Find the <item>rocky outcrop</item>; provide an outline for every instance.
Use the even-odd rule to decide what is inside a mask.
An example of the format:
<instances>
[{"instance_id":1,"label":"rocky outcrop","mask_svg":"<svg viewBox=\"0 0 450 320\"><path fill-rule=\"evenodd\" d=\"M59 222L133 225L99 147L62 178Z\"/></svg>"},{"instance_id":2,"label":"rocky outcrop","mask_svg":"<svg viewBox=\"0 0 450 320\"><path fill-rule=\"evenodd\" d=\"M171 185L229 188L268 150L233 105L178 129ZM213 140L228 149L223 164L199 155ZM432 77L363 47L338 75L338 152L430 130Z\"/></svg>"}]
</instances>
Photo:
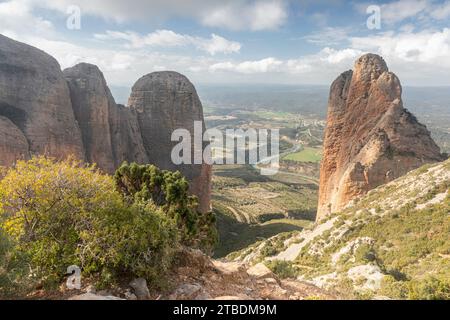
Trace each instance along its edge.
<instances>
[{"instance_id":1,"label":"rocky outcrop","mask_svg":"<svg viewBox=\"0 0 450 320\"><path fill-rule=\"evenodd\" d=\"M135 84L128 107L116 104L103 75L99 68L90 64L82 63L62 71L56 60L39 49L20 43L0 35L0 165L10 166L18 159L26 159L35 154L44 154L60 159L73 155L77 158L92 163L96 163L101 170L112 174L123 161L154 164L163 169L172 170L180 170L191 183L191 193L199 197L199 211L205 212L210 210L211 167L206 165L174 165L171 160L171 151L175 143L171 142L172 132L178 128L184 128L193 134L195 120L203 123L203 112L201 103L193 85L186 77L174 72L163 72L153 73L143 77Z\"/></svg>"},{"instance_id":2,"label":"rocky outcrop","mask_svg":"<svg viewBox=\"0 0 450 320\"><path fill-rule=\"evenodd\" d=\"M3 118L2 125L2 131L8 131L11 135L2 145L11 151L0 156L1 162L10 164L12 159L21 158L23 154L46 154L58 158L66 158L69 154L84 160L84 151L80 131L77 125L71 105L69 90L59 65L55 59L38 49L0 35L0 114ZM6 147L12 143L16 145L14 150ZM5 118L11 120L5 126Z\"/></svg>"},{"instance_id":3,"label":"rocky outcrop","mask_svg":"<svg viewBox=\"0 0 450 320\"><path fill-rule=\"evenodd\" d=\"M29 148L27 139L19 128L7 118L0 116L0 166L12 166L17 159L29 159Z\"/></svg>"},{"instance_id":4,"label":"rocky outcrop","mask_svg":"<svg viewBox=\"0 0 450 320\"><path fill-rule=\"evenodd\" d=\"M344 207L353 199L380 185L387 183L426 163L440 161L444 159L426 127L418 122L416 118L402 106L402 87L396 75L389 71L385 62L381 57L373 54L367 54L357 60L353 71L348 71L340 75L332 84L329 99L327 125L325 133L323 159L321 165L319 199L317 220Z\"/></svg>"},{"instance_id":5,"label":"rocky outcrop","mask_svg":"<svg viewBox=\"0 0 450 320\"><path fill-rule=\"evenodd\" d=\"M194 151L194 121L200 121L204 129L202 104L192 83L184 76L175 72L154 72L139 79L133 87L128 104L137 114L138 121L142 136L145 150L149 158L149 162L154 164L163 169L170 170L179 170L191 183L191 192L199 197L199 209L203 212L210 210L211 176L211 166L204 164L188 164L176 165L170 160L173 147L179 142L170 141L173 131L177 129L186 129L190 133L192 145Z\"/></svg>"},{"instance_id":6,"label":"rocky outcrop","mask_svg":"<svg viewBox=\"0 0 450 320\"><path fill-rule=\"evenodd\" d=\"M87 161L91 163L95 163L103 170L111 174L124 161L132 161L140 163L145 163L149 160L143 147L141 134L138 126L136 114L129 108L116 104L102 73L96 65L82 63L63 71L69 86L72 105L76 119L80 127Z\"/></svg>"}]
</instances>

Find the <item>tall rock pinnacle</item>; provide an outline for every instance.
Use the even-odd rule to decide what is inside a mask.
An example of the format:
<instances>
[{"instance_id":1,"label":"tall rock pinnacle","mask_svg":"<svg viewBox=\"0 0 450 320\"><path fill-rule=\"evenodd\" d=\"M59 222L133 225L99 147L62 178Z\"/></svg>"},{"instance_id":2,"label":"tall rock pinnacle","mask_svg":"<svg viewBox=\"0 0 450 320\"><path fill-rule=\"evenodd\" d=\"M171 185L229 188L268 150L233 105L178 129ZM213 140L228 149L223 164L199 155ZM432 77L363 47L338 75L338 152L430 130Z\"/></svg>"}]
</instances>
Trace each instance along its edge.
<instances>
[{"instance_id":1,"label":"tall rock pinnacle","mask_svg":"<svg viewBox=\"0 0 450 320\"><path fill-rule=\"evenodd\" d=\"M321 164L319 198L317 221L331 213L341 210L353 199L380 185L387 183L426 163L440 161L444 159L426 127L418 122L416 118L402 106L402 87L396 75L389 71L385 62L379 55L367 54L357 59L353 71L348 71L340 75L332 84L329 99L327 123L325 134L323 159Z\"/></svg>"},{"instance_id":2,"label":"tall rock pinnacle","mask_svg":"<svg viewBox=\"0 0 450 320\"><path fill-rule=\"evenodd\" d=\"M142 163L148 163L148 158L143 146L142 139L138 125L136 113L129 108L116 104L102 73L96 65L81 63L63 71L69 87L72 105L76 119L79 125L85 150L87 162L95 163L103 170L112 174L123 161Z\"/></svg>"},{"instance_id":3,"label":"tall rock pinnacle","mask_svg":"<svg viewBox=\"0 0 450 320\"><path fill-rule=\"evenodd\" d=\"M194 86L185 76L175 72L165 71L167 72L154 72L139 79L132 88L132 92L128 103L129 107L136 111L145 149L149 158L149 162L154 164L163 169L170 170L179 170L191 183L191 192L199 197L199 211L205 212L210 210L211 177L211 166L204 164L191 164L175 165L170 161L172 149L177 143L171 141L172 132L177 129L187 129L194 137L194 122L199 121L203 123L203 108Z\"/></svg>"}]
</instances>

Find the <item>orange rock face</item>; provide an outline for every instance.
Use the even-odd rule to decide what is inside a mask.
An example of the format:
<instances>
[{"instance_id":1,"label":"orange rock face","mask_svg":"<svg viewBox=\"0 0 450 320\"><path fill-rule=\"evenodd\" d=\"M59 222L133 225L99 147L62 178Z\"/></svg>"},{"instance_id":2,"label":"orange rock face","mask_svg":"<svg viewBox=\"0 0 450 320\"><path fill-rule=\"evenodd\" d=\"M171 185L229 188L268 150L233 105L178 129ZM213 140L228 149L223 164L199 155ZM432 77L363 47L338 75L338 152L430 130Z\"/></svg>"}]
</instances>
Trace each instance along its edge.
<instances>
[{"instance_id":1,"label":"orange rock face","mask_svg":"<svg viewBox=\"0 0 450 320\"><path fill-rule=\"evenodd\" d=\"M328 109L327 126L325 133L323 159L321 164L319 198L317 220L342 209L353 199L380 185L387 183L426 163L445 160L443 156L424 125L420 124L414 116L403 107L401 95L402 89L400 82L396 75L389 71L385 62L381 57L373 54L367 54L357 60L353 71L348 71L340 75L331 86Z\"/></svg>"}]
</instances>

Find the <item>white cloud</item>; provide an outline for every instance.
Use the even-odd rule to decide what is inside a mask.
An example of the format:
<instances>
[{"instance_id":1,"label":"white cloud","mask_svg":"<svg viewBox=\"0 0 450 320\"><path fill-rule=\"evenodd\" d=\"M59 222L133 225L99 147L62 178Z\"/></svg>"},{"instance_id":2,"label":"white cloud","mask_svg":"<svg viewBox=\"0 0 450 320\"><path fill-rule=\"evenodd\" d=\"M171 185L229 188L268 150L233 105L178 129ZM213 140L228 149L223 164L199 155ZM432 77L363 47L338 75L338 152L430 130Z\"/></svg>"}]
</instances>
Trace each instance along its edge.
<instances>
[{"instance_id":1,"label":"white cloud","mask_svg":"<svg viewBox=\"0 0 450 320\"><path fill-rule=\"evenodd\" d=\"M272 57L271 57L260 60L254 61L246 61L238 63L228 62L222 62L211 65L209 69L211 72L222 71L236 72L246 74L264 73L271 72L275 72L279 71L279 67L283 64L283 62Z\"/></svg>"},{"instance_id":2,"label":"white cloud","mask_svg":"<svg viewBox=\"0 0 450 320\"><path fill-rule=\"evenodd\" d=\"M416 33L408 32L396 34L392 32L382 34L374 36L364 37L356 37L351 39L352 47L359 49L373 51L379 53L387 58L399 59L408 62L414 62L427 63L432 66L439 67L445 66L450 67L450 29L445 28L441 31L424 31Z\"/></svg>"},{"instance_id":3,"label":"white cloud","mask_svg":"<svg viewBox=\"0 0 450 320\"><path fill-rule=\"evenodd\" d=\"M0 2L0 33L13 37L22 34L36 34L49 35L54 33L52 22L41 17L34 16L31 9L32 9L27 1L19 0L14 1Z\"/></svg>"},{"instance_id":4,"label":"white cloud","mask_svg":"<svg viewBox=\"0 0 450 320\"><path fill-rule=\"evenodd\" d=\"M224 3L224 5L213 8L204 12L201 16L201 20L204 25L212 27L220 27L235 30L249 29L255 31L276 29L284 24L287 18L287 14L284 2L277 0L264 0L266 1L244 2L238 2L240 1Z\"/></svg>"},{"instance_id":5,"label":"white cloud","mask_svg":"<svg viewBox=\"0 0 450 320\"><path fill-rule=\"evenodd\" d=\"M210 38L195 37L193 36L176 33L170 30L157 30L146 35L140 35L134 32L129 31L125 32L115 31L106 31L106 33L93 35L95 38L101 40L122 40L127 42L126 47L131 48L143 48L147 46L168 47L175 47L192 45L198 49L207 52L212 55L219 53L229 54L232 53L238 53L241 48L241 44L237 42L228 40L213 33Z\"/></svg>"},{"instance_id":6,"label":"white cloud","mask_svg":"<svg viewBox=\"0 0 450 320\"><path fill-rule=\"evenodd\" d=\"M428 8L429 2L428 0L401 0L394 2L381 5L381 15L382 21L390 24L399 22L409 18L414 17Z\"/></svg>"},{"instance_id":7,"label":"white cloud","mask_svg":"<svg viewBox=\"0 0 450 320\"><path fill-rule=\"evenodd\" d=\"M226 54L239 52L241 48L241 44L237 42L228 40L222 37L215 34L211 34L211 39L201 39L197 38L194 42L200 48L206 51L212 55L214 55L217 53L224 53Z\"/></svg>"},{"instance_id":8,"label":"white cloud","mask_svg":"<svg viewBox=\"0 0 450 320\"><path fill-rule=\"evenodd\" d=\"M354 49L348 49L338 50L326 47L317 53L301 57L295 59L281 60L271 57L260 60L253 61L235 62L230 61L215 63L209 67L209 72L233 72L245 74L273 73L294 74L305 74L317 72L318 74L322 74L328 70L336 70L340 68L344 70L350 66L356 58L364 52Z\"/></svg>"},{"instance_id":9,"label":"white cloud","mask_svg":"<svg viewBox=\"0 0 450 320\"><path fill-rule=\"evenodd\" d=\"M40 16L41 11L33 11L33 0L0 1L0 32L4 34L42 49L57 58L63 68L68 67L80 62L88 62L98 65L104 72L109 83L113 85L131 85L143 74L158 70L174 70L184 73L194 81L208 82L235 82L322 83L329 83L342 72L352 67L355 59L365 52L379 53L386 59L391 69L398 74L403 83L414 84L450 84L450 27L439 30L421 30L417 25L406 25L397 32L374 33L365 37L350 37L346 46L342 46L345 41L346 30L326 28L322 30L322 37L331 39L334 31L337 38L342 38L339 49L332 43L312 54L281 59L276 56L245 60L220 58L219 53L240 53L241 44L224 38L216 34L206 37L193 36L163 29L145 35L128 31L109 31L95 36L106 43L69 41L70 34L57 34L51 22ZM415 9L402 17L410 16L415 12L419 15L425 14L436 19L443 19L447 14L446 8L450 6L450 0L438 6L435 2L422 11ZM273 21L281 20L268 18L267 22L243 21L231 21L229 25L221 25L227 28L247 28L251 30L276 27ZM205 9L189 13L194 17L219 7L230 6L226 3L212 1L212 4L205 4ZM232 3L231 7L248 8L257 2L241 0ZM210 55L191 55L185 51L188 46L209 53ZM123 2L111 1L111 11L105 17L115 10L123 10ZM170 50L171 54L163 54L156 49L164 47L178 48L180 50ZM309 36L308 40L320 44L320 32ZM248 13L244 10L238 15L245 18ZM124 46L109 45L113 40ZM275 1L259 1L263 3L283 3ZM104 3L99 0L90 0L94 3ZM130 17L130 12L125 12L123 16ZM126 6L131 6L134 2L130 0Z\"/></svg>"},{"instance_id":10,"label":"white cloud","mask_svg":"<svg viewBox=\"0 0 450 320\"><path fill-rule=\"evenodd\" d=\"M366 37L355 37L351 39L351 47L363 51L377 53L383 56L387 62L390 69L398 75L402 82L411 85L450 85L450 79L448 75L450 74L450 28L445 28L441 30L424 30L420 32L388 32Z\"/></svg>"},{"instance_id":11,"label":"white cloud","mask_svg":"<svg viewBox=\"0 0 450 320\"><path fill-rule=\"evenodd\" d=\"M330 48L326 48L322 49L319 55L322 56L320 60L325 61L331 64L338 64L344 61L351 61L355 60L358 56L362 55L364 53L360 50L354 49L349 49L351 48L346 49L338 50Z\"/></svg>"},{"instance_id":12,"label":"white cloud","mask_svg":"<svg viewBox=\"0 0 450 320\"><path fill-rule=\"evenodd\" d=\"M171 17L186 17L195 19L204 25L235 30L251 30L255 31L276 29L286 23L287 13L285 0L239 0L233 1L211 0L207 1L201 0L154 0L150 1L132 0L57 0L27 0L36 6L53 9L65 13L68 5L78 5L83 13L98 16L108 20L112 20L118 23L139 20L146 20L159 21Z\"/></svg>"},{"instance_id":13,"label":"white cloud","mask_svg":"<svg viewBox=\"0 0 450 320\"><path fill-rule=\"evenodd\" d=\"M100 40L121 40L126 41L129 48L142 48L146 46L158 46L165 47L180 46L184 46L189 44L189 36L178 34L170 30L156 30L156 31L143 36L131 31L124 31L126 32L108 30L103 34L95 34L94 37Z\"/></svg>"},{"instance_id":14,"label":"white cloud","mask_svg":"<svg viewBox=\"0 0 450 320\"><path fill-rule=\"evenodd\" d=\"M318 53L301 57L297 59L291 59L285 62L285 70L287 73L298 74L310 74L315 73L324 75L332 73L337 74L349 68L353 63L357 57L363 54L363 51L349 48L340 50L326 47L321 50Z\"/></svg>"}]
</instances>

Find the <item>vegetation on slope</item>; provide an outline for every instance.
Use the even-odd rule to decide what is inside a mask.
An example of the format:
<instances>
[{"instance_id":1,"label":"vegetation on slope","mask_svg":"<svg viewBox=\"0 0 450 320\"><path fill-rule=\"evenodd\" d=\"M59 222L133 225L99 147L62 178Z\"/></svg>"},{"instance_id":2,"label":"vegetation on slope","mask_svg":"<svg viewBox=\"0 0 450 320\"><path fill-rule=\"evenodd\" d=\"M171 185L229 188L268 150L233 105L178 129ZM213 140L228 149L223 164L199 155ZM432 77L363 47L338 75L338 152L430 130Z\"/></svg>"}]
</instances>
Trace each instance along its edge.
<instances>
[{"instance_id":1,"label":"vegetation on slope","mask_svg":"<svg viewBox=\"0 0 450 320\"><path fill-rule=\"evenodd\" d=\"M332 216L321 222L314 229L302 231L290 239L283 241L285 252L277 249L271 253L266 261L268 266L275 272L309 281L321 287L330 288L349 298L370 298L377 295L397 299L450 299L450 159L443 163L426 165L397 180L373 190L340 213ZM274 237L256 247L241 251L239 258L258 262L263 252L271 243L280 244L278 237ZM296 252L292 257L288 257L287 252Z\"/></svg>"},{"instance_id":2,"label":"vegetation on slope","mask_svg":"<svg viewBox=\"0 0 450 320\"><path fill-rule=\"evenodd\" d=\"M193 210L195 199L187 196L187 182L180 174L161 171L152 166L123 165L116 176L116 184L112 177L101 173L93 166L88 166L71 159L60 162L42 156L28 161L19 161L15 167L8 169L0 183L0 296L20 296L41 285L45 287L54 287L62 281L69 266L76 265L80 267L84 276L90 278L100 286L110 285L124 279L135 277L145 277L151 286L159 286L164 283L164 274L172 267L177 249L184 243L204 244L203 220Z\"/></svg>"}]
</instances>

